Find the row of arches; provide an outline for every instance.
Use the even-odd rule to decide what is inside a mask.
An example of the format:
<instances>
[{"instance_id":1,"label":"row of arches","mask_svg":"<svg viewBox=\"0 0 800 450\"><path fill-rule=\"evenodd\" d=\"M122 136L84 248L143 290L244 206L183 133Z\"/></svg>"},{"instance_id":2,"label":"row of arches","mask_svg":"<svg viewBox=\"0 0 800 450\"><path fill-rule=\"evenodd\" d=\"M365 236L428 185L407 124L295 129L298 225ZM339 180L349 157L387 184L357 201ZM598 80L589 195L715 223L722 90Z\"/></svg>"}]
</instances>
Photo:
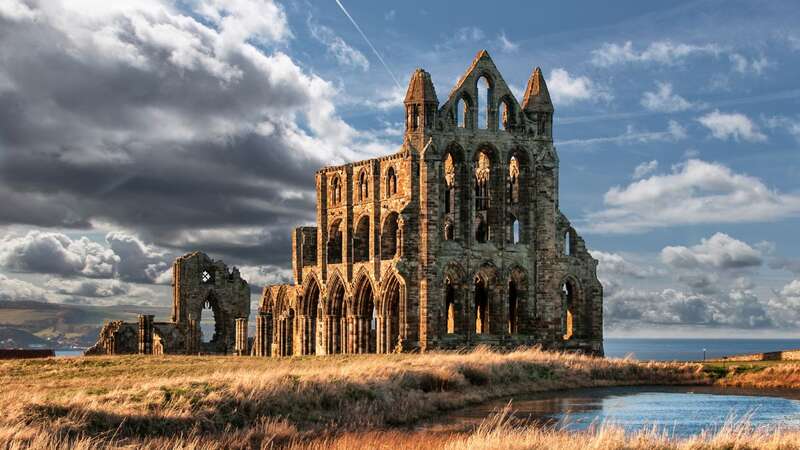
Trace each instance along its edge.
<instances>
[{"instance_id":1,"label":"row of arches","mask_svg":"<svg viewBox=\"0 0 800 450\"><path fill-rule=\"evenodd\" d=\"M324 294L313 276L298 298L290 302L285 290L278 293L275 302L263 303L261 313L268 313L273 320L273 333L269 338L274 356L329 354L390 353L399 350L407 320L405 285L399 275L391 273L379 287L363 274L349 291L338 275L334 275ZM446 270L442 281L441 312L435 332L441 340L454 340L458 343L468 342L470 336L527 334L532 332L531 326L535 322L536 306L534 296L530 295L528 278L522 268L514 267L504 280L500 280L493 266L483 266L467 279L457 265L450 264ZM567 341L592 339L592 309L577 278L568 275L561 283L561 339Z\"/></svg>"},{"instance_id":2,"label":"row of arches","mask_svg":"<svg viewBox=\"0 0 800 450\"><path fill-rule=\"evenodd\" d=\"M473 91L474 95L470 94L467 90L462 90L457 96L452 117L455 125L459 128L468 128L509 130L514 124L516 102L510 93L506 93L496 100L494 83L491 77L485 74L476 79Z\"/></svg>"},{"instance_id":3,"label":"row of arches","mask_svg":"<svg viewBox=\"0 0 800 450\"><path fill-rule=\"evenodd\" d=\"M333 278L324 298L317 282L313 277L301 296L296 302L289 302L285 291L279 292L274 304L263 304L261 313L270 313L274 319L271 341L275 356L330 354L391 353L397 348L401 338L401 312L405 289L397 275L391 274L384 283L381 293L376 292L376 288L366 275L356 284L351 297L347 298L345 286L339 277Z\"/></svg>"},{"instance_id":4,"label":"row of arches","mask_svg":"<svg viewBox=\"0 0 800 450\"><path fill-rule=\"evenodd\" d=\"M355 196L356 200L362 202L369 200L371 193L371 175L365 167L358 172ZM398 194L398 185L397 174L394 167L390 166L386 171L383 180L384 198L390 198ZM329 200L331 206L339 206L342 202L342 196L343 184L340 176L337 174L330 179Z\"/></svg>"},{"instance_id":5,"label":"row of arches","mask_svg":"<svg viewBox=\"0 0 800 450\"><path fill-rule=\"evenodd\" d=\"M370 260L370 249L372 245L371 220L369 214L364 214L357 221L352 233L350 234L351 238L349 243L344 243L344 224L342 219L335 219L328 228L328 239L326 245L326 252L327 264L340 264L342 260L344 245L348 244L352 250L351 253L353 262L364 262ZM381 227L379 236L375 237L380 243L379 253L377 256L382 260L392 259L399 255L402 247L402 233L398 212L390 212L385 218Z\"/></svg>"},{"instance_id":6,"label":"row of arches","mask_svg":"<svg viewBox=\"0 0 800 450\"><path fill-rule=\"evenodd\" d=\"M524 201L527 199L529 168L528 153L523 149L515 149L508 153L508 158L504 165L499 164L499 152L489 144L480 146L474 154L471 163L465 160L463 149L457 143L451 143L444 151L441 178L444 186L442 200L444 221L443 230L443 240L453 240L463 236L469 229L472 234L471 238L478 242L488 242L496 239L493 235L495 231L504 230L505 239L506 244L515 244L525 242L524 224L520 221L528 216L530 202ZM466 228L458 230L460 224L469 224Z\"/></svg>"},{"instance_id":7,"label":"row of arches","mask_svg":"<svg viewBox=\"0 0 800 450\"><path fill-rule=\"evenodd\" d=\"M461 269L456 265L451 264L445 271L443 282L444 319L441 328L445 336L451 335L514 334L531 331L520 326L521 319L533 320L536 313L535 297L529 294L529 283L524 270L518 267L512 268L505 280L499 280L497 272L492 266L483 266L469 279L465 278ZM560 287L562 340L567 341L578 338L583 339L590 338L592 333L592 314L591 303L586 297L576 277L570 276L564 278Z\"/></svg>"}]
</instances>

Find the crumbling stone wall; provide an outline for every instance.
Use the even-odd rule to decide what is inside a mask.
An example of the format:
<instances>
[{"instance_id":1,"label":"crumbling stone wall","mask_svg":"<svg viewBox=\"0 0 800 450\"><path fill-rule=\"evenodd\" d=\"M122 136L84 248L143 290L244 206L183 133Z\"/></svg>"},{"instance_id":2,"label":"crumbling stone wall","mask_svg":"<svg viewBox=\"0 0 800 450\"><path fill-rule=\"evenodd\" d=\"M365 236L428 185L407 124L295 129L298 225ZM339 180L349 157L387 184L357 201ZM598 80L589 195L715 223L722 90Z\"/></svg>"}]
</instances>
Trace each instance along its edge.
<instances>
[{"instance_id":1,"label":"crumbling stone wall","mask_svg":"<svg viewBox=\"0 0 800 450\"><path fill-rule=\"evenodd\" d=\"M532 345L602 354L602 287L596 276L596 261L558 207L558 158L552 136L553 107L541 69L535 68L519 104L486 51L480 52L440 107L430 75L420 68L412 75L405 100L406 126L403 146L393 155L322 169L316 173L317 227L299 227L293 234L293 284L265 287L261 303L255 355L275 355L387 352L416 349L455 348L484 344L499 346ZM488 86L483 105L478 88Z\"/></svg>"},{"instance_id":2,"label":"crumbling stone wall","mask_svg":"<svg viewBox=\"0 0 800 450\"><path fill-rule=\"evenodd\" d=\"M200 353L233 354L235 350L236 334L236 320L240 319L240 327L245 326L249 317L250 301L249 287L236 268L229 269L222 261L213 260L203 253L195 252L179 257L173 264L173 309L171 322L154 322L152 316L142 315L137 322L112 321L106 324L101 330L98 342L84 353L88 355L117 354L195 354ZM214 322L214 335L204 341L199 325L205 313L205 319L212 318ZM246 331L239 339L247 341Z\"/></svg>"}]
</instances>

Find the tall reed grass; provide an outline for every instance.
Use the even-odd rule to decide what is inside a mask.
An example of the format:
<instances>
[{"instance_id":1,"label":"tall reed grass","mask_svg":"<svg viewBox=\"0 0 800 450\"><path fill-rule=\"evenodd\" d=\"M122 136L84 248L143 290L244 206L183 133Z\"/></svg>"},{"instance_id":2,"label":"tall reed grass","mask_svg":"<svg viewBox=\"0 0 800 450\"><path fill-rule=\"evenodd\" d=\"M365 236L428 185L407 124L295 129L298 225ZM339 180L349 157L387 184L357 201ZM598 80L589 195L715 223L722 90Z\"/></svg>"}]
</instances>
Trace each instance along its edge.
<instances>
[{"instance_id":1,"label":"tall reed grass","mask_svg":"<svg viewBox=\"0 0 800 450\"><path fill-rule=\"evenodd\" d=\"M642 362L620 359L606 359L525 349L503 354L483 348L464 353L436 353L393 355L352 355L279 359L218 357L109 357L0 362L0 448L100 447L109 444L151 448L225 448L269 445L308 444L311 438L327 436L333 446L354 432L358 439L369 439L368 430L383 430L407 427L443 412L505 396L567 388L654 384L701 384L713 381L699 364ZM451 445L440 437L426 436L424 442ZM409 435L396 431L404 439L415 439Z\"/></svg>"}]
</instances>

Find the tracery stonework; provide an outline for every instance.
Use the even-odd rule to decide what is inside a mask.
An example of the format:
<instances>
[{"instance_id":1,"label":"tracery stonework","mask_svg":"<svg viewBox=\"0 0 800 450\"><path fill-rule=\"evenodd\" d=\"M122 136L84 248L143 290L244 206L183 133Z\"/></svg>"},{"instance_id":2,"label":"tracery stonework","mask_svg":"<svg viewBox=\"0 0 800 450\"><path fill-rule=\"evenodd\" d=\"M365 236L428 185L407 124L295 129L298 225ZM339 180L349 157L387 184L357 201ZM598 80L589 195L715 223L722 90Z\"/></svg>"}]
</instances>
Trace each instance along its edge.
<instances>
[{"instance_id":1,"label":"tracery stonework","mask_svg":"<svg viewBox=\"0 0 800 450\"><path fill-rule=\"evenodd\" d=\"M254 354L267 356L408 351L466 347L481 344L501 346L533 345L602 354L602 286L596 276L597 263L558 206L558 159L552 136L553 106L540 68L531 74L521 105L514 97L486 51L480 52L440 107L430 75L420 68L412 74L405 100L406 128L403 146L393 155L321 169L316 173L317 227L298 227L292 234L292 261L294 284L266 286L257 318ZM478 87L488 84L486 96L478 96Z\"/></svg>"}]
</instances>

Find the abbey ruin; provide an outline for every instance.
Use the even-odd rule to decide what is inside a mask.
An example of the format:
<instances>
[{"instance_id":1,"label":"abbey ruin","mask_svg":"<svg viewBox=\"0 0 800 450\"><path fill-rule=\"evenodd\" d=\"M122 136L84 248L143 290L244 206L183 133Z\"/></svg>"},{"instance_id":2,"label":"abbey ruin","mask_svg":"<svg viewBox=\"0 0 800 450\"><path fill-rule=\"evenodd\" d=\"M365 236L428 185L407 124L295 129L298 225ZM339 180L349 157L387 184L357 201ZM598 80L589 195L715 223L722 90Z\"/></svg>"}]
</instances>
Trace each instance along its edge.
<instances>
[{"instance_id":1,"label":"abbey ruin","mask_svg":"<svg viewBox=\"0 0 800 450\"><path fill-rule=\"evenodd\" d=\"M247 323L250 312L250 291L247 282L241 278L237 268L230 269L221 261L213 260L203 253L195 252L177 258L173 265L173 304L171 321L157 323L152 315L140 315L137 322L112 321L105 324L101 330L98 342L86 351L85 355L145 354L246 354L248 350L247 339ZM213 319L214 329L205 337L200 325L205 310L208 319Z\"/></svg>"},{"instance_id":2,"label":"abbey ruin","mask_svg":"<svg viewBox=\"0 0 800 450\"><path fill-rule=\"evenodd\" d=\"M269 356L352 354L463 348L481 344L510 348L524 344L603 355L602 316L603 288L596 276L597 263L558 206L559 162L552 138L553 106L540 68L533 70L520 105L485 50L480 52L440 107L430 74L419 68L412 75L405 99L405 132L403 146L393 155L321 169L316 173L317 227L297 227L292 234L292 263L294 284L265 286L256 319L256 331L251 345L248 339L249 288L237 271L196 252L177 259L173 269L173 314L170 322L154 322L153 316L141 315L137 323L114 321L103 327L98 343L86 354L191 354L206 353ZM204 339L200 326L203 311L209 309L214 321L214 334Z\"/></svg>"},{"instance_id":3,"label":"abbey ruin","mask_svg":"<svg viewBox=\"0 0 800 450\"><path fill-rule=\"evenodd\" d=\"M596 276L596 263L558 204L559 162L552 135L554 109L540 68L533 70L520 105L486 51L481 51L440 106L430 75L420 68L412 75L405 99L405 132L403 146L393 155L321 169L316 173L317 227L299 227L292 232L292 263L294 284L265 287L257 317L253 353L260 356L316 355L462 348L482 344L497 346L540 345L545 348L574 350L602 355L602 286ZM478 88L485 87L483 100Z\"/></svg>"}]
</instances>

